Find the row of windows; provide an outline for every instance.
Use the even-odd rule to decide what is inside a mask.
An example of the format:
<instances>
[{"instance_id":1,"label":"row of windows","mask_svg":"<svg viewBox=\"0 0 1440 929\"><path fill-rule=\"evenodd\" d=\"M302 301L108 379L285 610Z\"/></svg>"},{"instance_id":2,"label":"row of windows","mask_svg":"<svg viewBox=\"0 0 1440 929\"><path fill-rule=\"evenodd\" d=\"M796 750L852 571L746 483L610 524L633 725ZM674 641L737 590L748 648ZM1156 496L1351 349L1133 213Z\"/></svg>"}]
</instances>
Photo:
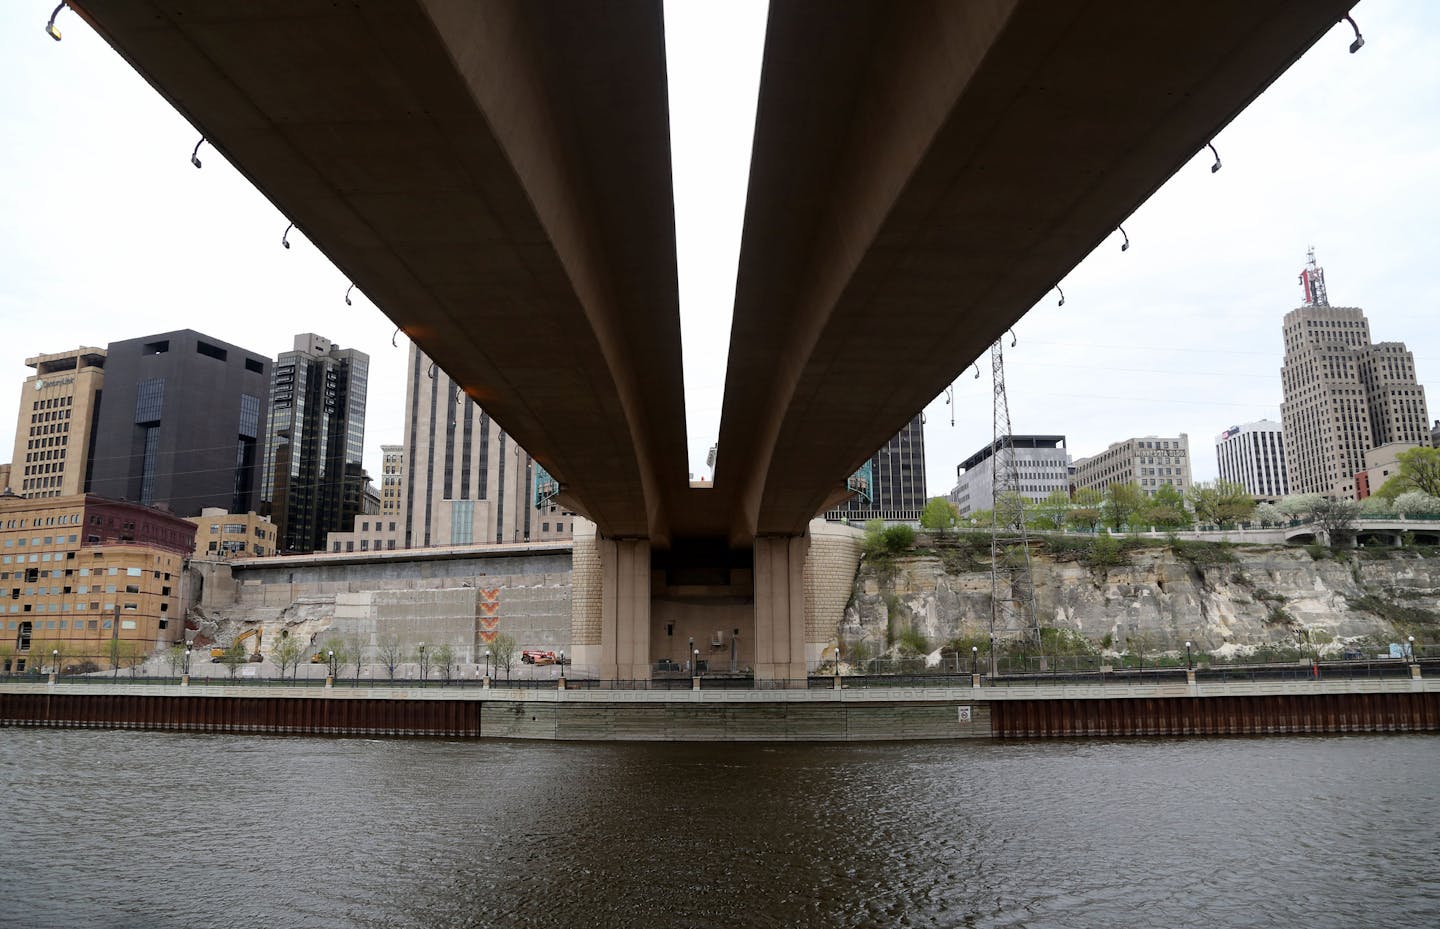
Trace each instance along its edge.
<instances>
[{"instance_id":1,"label":"row of windows","mask_svg":"<svg viewBox=\"0 0 1440 929\"><path fill-rule=\"evenodd\" d=\"M73 396L64 396L54 397L38 400L32 402L32 411L39 410L62 409L73 405Z\"/></svg>"},{"instance_id":2,"label":"row of windows","mask_svg":"<svg viewBox=\"0 0 1440 929\"><path fill-rule=\"evenodd\" d=\"M87 611L87 603L77 603L72 606L68 603L54 604L41 604L35 605L27 604L10 604L8 613L57 613L74 611L80 612ZM138 611L138 603L124 602L121 607L126 611ZM89 601L88 610L97 611L101 609L101 604L97 601ZM115 602L104 603L104 611L113 612L115 608ZM163 612L168 612L168 603L162 603L159 608Z\"/></svg>"},{"instance_id":3,"label":"row of windows","mask_svg":"<svg viewBox=\"0 0 1440 929\"><path fill-rule=\"evenodd\" d=\"M57 516L37 517L31 521L25 518L6 520L3 528L9 530L27 528L27 520L32 528L39 528L43 526L52 526L78 524L81 518L77 512L73 514L62 514Z\"/></svg>"}]
</instances>

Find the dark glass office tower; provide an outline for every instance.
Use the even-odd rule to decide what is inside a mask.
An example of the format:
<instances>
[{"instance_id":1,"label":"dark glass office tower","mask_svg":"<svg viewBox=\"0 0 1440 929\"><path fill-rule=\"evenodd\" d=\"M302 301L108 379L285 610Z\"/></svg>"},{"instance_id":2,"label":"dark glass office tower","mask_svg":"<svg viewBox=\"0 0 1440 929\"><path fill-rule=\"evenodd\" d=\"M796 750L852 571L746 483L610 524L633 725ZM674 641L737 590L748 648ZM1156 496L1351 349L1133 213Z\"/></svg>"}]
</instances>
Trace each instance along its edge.
<instances>
[{"instance_id":1,"label":"dark glass office tower","mask_svg":"<svg viewBox=\"0 0 1440 929\"><path fill-rule=\"evenodd\" d=\"M99 406L90 471L90 491L100 496L166 507L180 517L197 516L207 506L242 513L255 509L259 503L266 396L268 392L270 363L264 356L191 330L182 330L113 343L107 348L106 379Z\"/></svg>"},{"instance_id":2,"label":"dark glass office tower","mask_svg":"<svg viewBox=\"0 0 1440 929\"><path fill-rule=\"evenodd\" d=\"M362 467L369 355L354 349L341 349L329 340L308 332L295 337L294 349L277 357L272 374L262 494L265 510L276 527L278 548L283 552L324 551L328 532L348 530L359 511L366 477Z\"/></svg>"},{"instance_id":3,"label":"dark glass office tower","mask_svg":"<svg viewBox=\"0 0 1440 929\"><path fill-rule=\"evenodd\" d=\"M927 504L924 443L923 414L918 414L871 458L872 500L868 502L859 497L853 498L837 510L829 511L828 518L843 517L852 521L874 516L897 520L918 519L918 512Z\"/></svg>"}]
</instances>

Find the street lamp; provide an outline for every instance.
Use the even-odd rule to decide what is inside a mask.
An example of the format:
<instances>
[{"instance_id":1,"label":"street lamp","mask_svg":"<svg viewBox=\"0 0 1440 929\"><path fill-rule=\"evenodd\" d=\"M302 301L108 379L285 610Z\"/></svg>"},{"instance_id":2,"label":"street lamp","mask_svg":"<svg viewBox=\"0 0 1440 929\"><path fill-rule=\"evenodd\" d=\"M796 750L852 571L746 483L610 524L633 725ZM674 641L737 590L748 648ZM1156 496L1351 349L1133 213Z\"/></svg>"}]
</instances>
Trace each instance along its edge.
<instances>
[{"instance_id":1,"label":"street lamp","mask_svg":"<svg viewBox=\"0 0 1440 929\"><path fill-rule=\"evenodd\" d=\"M327 654L329 669L329 675L332 680L332 682L336 675L335 656L333 649L331 650L327 650Z\"/></svg>"},{"instance_id":2,"label":"street lamp","mask_svg":"<svg viewBox=\"0 0 1440 929\"><path fill-rule=\"evenodd\" d=\"M59 655L58 648L52 650L52 668L54 673L58 676L60 672L59 663ZM1412 648L1412 654L1413 652L1413 646Z\"/></svg>"},{"instance_id":3,"label":"street lamp","mask_svg":"<svg viewBox=\"0 0 1440 929\"><path fill-rule=\"evenodd\" d=\"M699 649L693 649L693 658L694 662L693 667L693 675L698 678L700 675L700 670L698 666L699 656Z\"/></svg>"},{"instance_id":4,"label":"street lamp","mask_svg":"<svg viewBox=\"0 0 1440 929\"><path fill-rule=\"evenodd\" d=\"M559 674L561 678L565 678L565 654L564 650L560 650L558 654Z\"/></svg>"},{"instance_id":5,"label":"street lamp","mask_svg":"<svg viewBox=\"0 0 1440 929\"><path fill-rule=\"evenodd\" d=\"M489 649L484 650L484 656L486 664L486 670L485 675L487 679L491 676L490 671L491 653Z\"/></svg>"},{"instance_id":6,"label":"street lamp","mask_svg":"<svg viewBox=\"0 0 1440 929\"><path fill-rule=\"evenodd\" d=\"M1188 639L1185 643L1187 664L1187 670L1192 670L1193 666L1191 656L1192 643Z\"/></svg>"},{"instance_id":7,"label":"street lamp","mask_svg":"<svg viewBox=\"0 0 1440 929\"><path fill-rule=\"evenodd\" d=\"M1410 635L1408 638L1409 655L1412 662L1418 661L1414 647L1414 636Z\"/></svg>"},{"instance_id":8,"label":"street lamp","mask_svg":"<svg viewBox=\"0 0 1440 929\"><path fill-rule=\"evenodd\" d=\"M694 639L692 635L688 640L687 652L694 652L697 657L698 662L698 650L694 649ZM692 675L698 675L698 664L691 667L691 671Z\"/></svg>"},{"instance_id":9,"label":"street lamp","mask_svg":"<svg viewBox=\"0 0 1440 929\"><path fill-rule=\"evenodd\" d=\"M185 650L184 663L184 672L187 678L190 672L191 648L187 647Z\"/></svg>"},{"instance_id":10,"label":"street lamp","mask_svg":"<svg viewBox=\"0 0 1440 929\"><path fill-rule=\"evenodd\" d=\"M972 646L972 676L978 673L978 646Z\"/></svg>"},{"instance_id":11,"label":"street lamp","mask_svg":"<svg viewBox=\"0 0 1440 929\"><path fill-rule=\"evenodd\" d=\"M425 643L422 641L418 643L418 663L422 681L427 677L427 669L425 661Z\"/></svg>"}]
</instances>

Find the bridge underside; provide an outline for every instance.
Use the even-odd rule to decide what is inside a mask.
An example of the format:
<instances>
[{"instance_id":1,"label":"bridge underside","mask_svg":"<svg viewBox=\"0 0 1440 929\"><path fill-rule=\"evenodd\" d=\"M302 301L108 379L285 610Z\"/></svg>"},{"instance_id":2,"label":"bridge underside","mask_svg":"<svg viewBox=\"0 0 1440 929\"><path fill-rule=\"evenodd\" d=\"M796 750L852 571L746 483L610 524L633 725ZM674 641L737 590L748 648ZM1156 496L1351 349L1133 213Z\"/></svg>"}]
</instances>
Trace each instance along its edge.
<instances>
[{"instance_id":1,"label":"bridge underside","mask_svg":"<svg viewBox=\"0 0 1440 929\"><path fill-rule=\"evenodd\" d=\"M217 4L203 0L74 0L73 6L295 225L559 481L562 501L595 522L602 541L607 617L599 666L607 675L644 676L660 656L659 630L693 622L741 632L762 677L804 676L800 591L808 520L842 497L847 477L1345 13L1350 0L1151 2L772 0L768 23L715 482L703 490L688 486L661 0L582 4L556 0L387 0L339 6L326 0Z\"/></svg>"}]
</instances>

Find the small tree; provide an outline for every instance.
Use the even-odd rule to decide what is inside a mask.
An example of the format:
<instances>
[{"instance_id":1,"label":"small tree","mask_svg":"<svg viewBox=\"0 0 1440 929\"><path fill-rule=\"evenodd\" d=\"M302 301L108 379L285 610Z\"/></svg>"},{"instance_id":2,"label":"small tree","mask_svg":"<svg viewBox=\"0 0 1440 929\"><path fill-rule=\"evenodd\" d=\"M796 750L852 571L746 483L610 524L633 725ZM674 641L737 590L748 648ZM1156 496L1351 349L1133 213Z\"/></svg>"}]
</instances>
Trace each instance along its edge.
<instances>
[{"instance_id":1,"label":"small tree","mask_svg":"<svg viewBox=\"0 0 1440 929\"><path fill-rule=\"evenodd\" d=\"M1186 508L1184 498L1180 491L1172 485L1166 484L1157 488L1154 494L1146 502L1142 512L1142 519L1149 524L1162 529L1172 530L1191 527L1193 521L1190 513Z\"/></svg>"},{"instance_id":2,"label":"small tree","mask_svg":"<svg viewBox=\"0 0 1440 929\"><path fill-rule=\"evenodd\" d=\"M13 669L15 653L15 646L10 641L0 642L0 670L8 677L11 673Z\"/></svg>"},{"instance_id":3,"label":"small tree","mask_svg":"<svg viewBox=\"0 0 1440 929\"><path fill-rule=\"evenodd\" d=\"M1278 505L1279 510L1285 515L1304 521L1312 521L1315 508L1326 500L1321 494L1307 494L1291 495L1282 499Z\"/></svg>"},{"instance_id":4,"label":"small tree","mask_svg":"<svg viewBox=\"0 0 1440 929\"><path fill-rule=\"evenodd\" d=\"M1198 521L1224 526L1228 526L1248 519L1255 507L1254 500L1242 486L1233 482L1218 480L1214 482L1201 482L1192 486L1186 495Z\"/></svg>"},{"instance_id":5,"label":"small tree","mask_svg":"<svg viewBox=\"0 0 1440 929\"><path fill-rule=\"evenodd\" d=\"M1060 530L1064 527L1071 504L1068 492L1061 489L1055 489L1041 502L1032 504L1029 510L1031 514L1031 525L1038 529Z\"/></svg>"},{"instance_id":6,"label":"small tree","mask_svg":"<svg viewBox=\"0 0 1440 929\"><path fill-rule=\"evenodd\" d=\"M184 668L186 650L183 643L176 643L167 647L164 653L164 659L169 668L172 677L180 677Z\"/></svg>"},{"instance_id":7,"label":"small tree","mask_svg":"<svg viewBox=\"0 0 1440 929\"><path fill-rule=\"evenodd\" d=\"M513 637L504 633L499 633L491 643L492 658L496 669L504 668L508 680L516 658L516 643Z\"/></svg>"},{"instance_id":8,"label":"small tree","mask_svg":"<svg viewBox=\"0 0 1440 929\"><path fill-rule=\"evenodd\" d=\"M126 644L127 640L122 640L115 634L105 643L105 656L109 661L112 672L112 679L117 679L122 663L122 658L128 651Z\"/></svg>"},{"instance_id":9,"label":"small tree","mask_svg":"<svg viewBox=\"0 0 1440 929\"><path fill-rule=\"evenodd\" d=\"M142 642L134 640L123 640L120 659L123 666L129 671L131 678L135 678L137 670L150 658L150 649Z\"/></svg>"},{"instance_id":10,"label":"small tree","mask_svg":"<svg viewBox=\"0 0 1440 929\"><path fill-rule=\"evenodd\" d=\"M388 634L379 638L376 651L377 657L387 673L389 680L394 680L397 667L403 662L405 654L404 647L399 637L394 634Z\"/></svg>"},{"instance_id":11,"label":"small tree","mask_svg":"<svg viewBox=\"0 0 1440 929\"><path fill-rule=\"evenodd\" d=\"M305 646L298 637L291 635L286 631L282 631L280 641L271 651L271 658L279 666L279 677L283 682L288 668L291 675L292 681L295 678L298 666L305 650Z\"/></svg>"},{"instance_id":12,"label":"small tree","mask_svg":"<svg viewBox=\"0 0 1440 929\"><path fill-rule=\"evenodd\" d=\"M1276 526L1284 522L1284 515L1276 505L1269 503L1264 503L1257 506L1253 514L1255 519L1263 526Z\"/></svg>"},{"instance_id":13,"label":"small tree","mask_svg":"<svg viewBox=\"0 0 1440 929\"><path fill-rule=\"evenodd\" d=\"M45 660L50 662L50 670L55 671L56 676L59 676L60 668L65 667L66 654L69 650L69 642L59 638L51 642L45 642Z\"/></svg>"},{"instance_id":14,"label":"small tree","mask_svg":"<svg viewBox=\"0 0 1440 929\"><path fill-rule=\"evenodd\" d=\"M1399 473L1392 481L1398 481L1397 494L1409 491L1417 491L1432 497L1440 497L1440 448L1424 447L1416 447L1397 454ZM1392 482L1387 480L1386 487Z\"/></svg>"},{"instance_id":15,"label":"small tree","mask_svg":"<svg viewBox=\"0 0 1440 929\"><path fill-rule=\"evenodd\" d=\"M1426 516L1440 514L1440 498L1418 491L1406 491L1395 498L1394 508L1403 516Z\"/></svg>"},{"instance_id":16,"label":"small tree","mask_svg":"<svg viewBox=\"0 0 1440 929\"><path fill-rule=\"evenodd\" d=\"M1103 517L1103 497L1100 492L1092 488L1081 488L1075 492L1074 502L1067 517L1067 521L1071 527L1093 532L1099 525Z\"/></svg>"},{"instance_id":17,"label":"small tree","mask_svg":"<svg viewBox=\"0 0 1440 929\"><path fill-rule=\"evenodd\" d=\"M227 670L229 677L233 681L240 667L250 661L244 642L236 641L229 646L225 648L220 660Z\"/></svg>"},{"instance_id":18,"label":"small tree","mask_svg":"<svg viewBox=\"0 0 1440 929\"><path fill-rule=\"evenodd\" d=\"M1312 510L1311 516L1317 526L1325 532L1331 547L1340 547L1349 543L1354 538L1354 523L1360 509L1354 501L1333 501L1323 499Z\"/></svg>"},{"instance_id":19,"label":"small tree","mask_svg":"<svg viewBox=\"0 0 1440 929\"><path fill-rule=\"evenodd\" d=\"M346 638L337 634L331 634L322 641L320 648L320 654L325 656L327 674L333 674L334 678L338 680L342 670L351 660L349 644ZM333 667L332 663L332 652L333 654Z\"/></svg>"},{"instance_id":20,"label":"small tree","mask_svg":"<svg viewBox=\"0 0 1440 929\"><path fill-rule=\"evenodd\" d=\"M1373 517L1389 515L1395 507L1391 501L1377 495L1372 495L1359 502L1359 516L1364 517Z\"/></svg>"},{"instance_id":21,"label":"small tree","mask_svg":"<svg viewBox=\"0 0 1440 929\"><path fill-rule=\"evenodd\" d=\"M1108 487L1103 506L1105 521L1116 531L1122 530L1143 510L1146 498L1144 493L1136 483L1112 483Z\"/></svg>"},{"instance_id":22,"label":"small tree","mask_svg":"<svg viewBox=\"0 0 1440 929\"><path fill-rule=\"evenodd\" d=\"M421 681L427 680L430 663L433 657L433 648L427 651L423 643L420 643L412 659L418 666Z\"/></svg>"},{"instance_id":23,"label":"small tree","mask_svg":"<svg viewBox=\"0 0 1440 929\"><path fill-rule=\"evenodd\" d=\"M449 644L442 644L434 648L433 661L444 682L449 683L453 675L455 663L454 650Z\"/></svg>"},{"instance_id":24,"label":"small tree","mask_svg":"<svg viewBox=\"0 0 1440 929\"><path fill-rule=\"evenodd\" d=\"M368 637L363 634L356 633L346 637L346 654L349 666L353 668L355 680L358 686L362 670L366 662L366 653L369 648Z\"/></svg>"},{"instance_id":25,"label":"small tree","mask_svg":"<svg viewBox=\"0 0 1440 929\"><path fill-rule=\"evenodd\" d=\"M920 521L922 528L938 531L942 533L955 527L957 514L954 505L942 497L936 497L929 500L921 514Z\"/></svg>"}]
</instances>

